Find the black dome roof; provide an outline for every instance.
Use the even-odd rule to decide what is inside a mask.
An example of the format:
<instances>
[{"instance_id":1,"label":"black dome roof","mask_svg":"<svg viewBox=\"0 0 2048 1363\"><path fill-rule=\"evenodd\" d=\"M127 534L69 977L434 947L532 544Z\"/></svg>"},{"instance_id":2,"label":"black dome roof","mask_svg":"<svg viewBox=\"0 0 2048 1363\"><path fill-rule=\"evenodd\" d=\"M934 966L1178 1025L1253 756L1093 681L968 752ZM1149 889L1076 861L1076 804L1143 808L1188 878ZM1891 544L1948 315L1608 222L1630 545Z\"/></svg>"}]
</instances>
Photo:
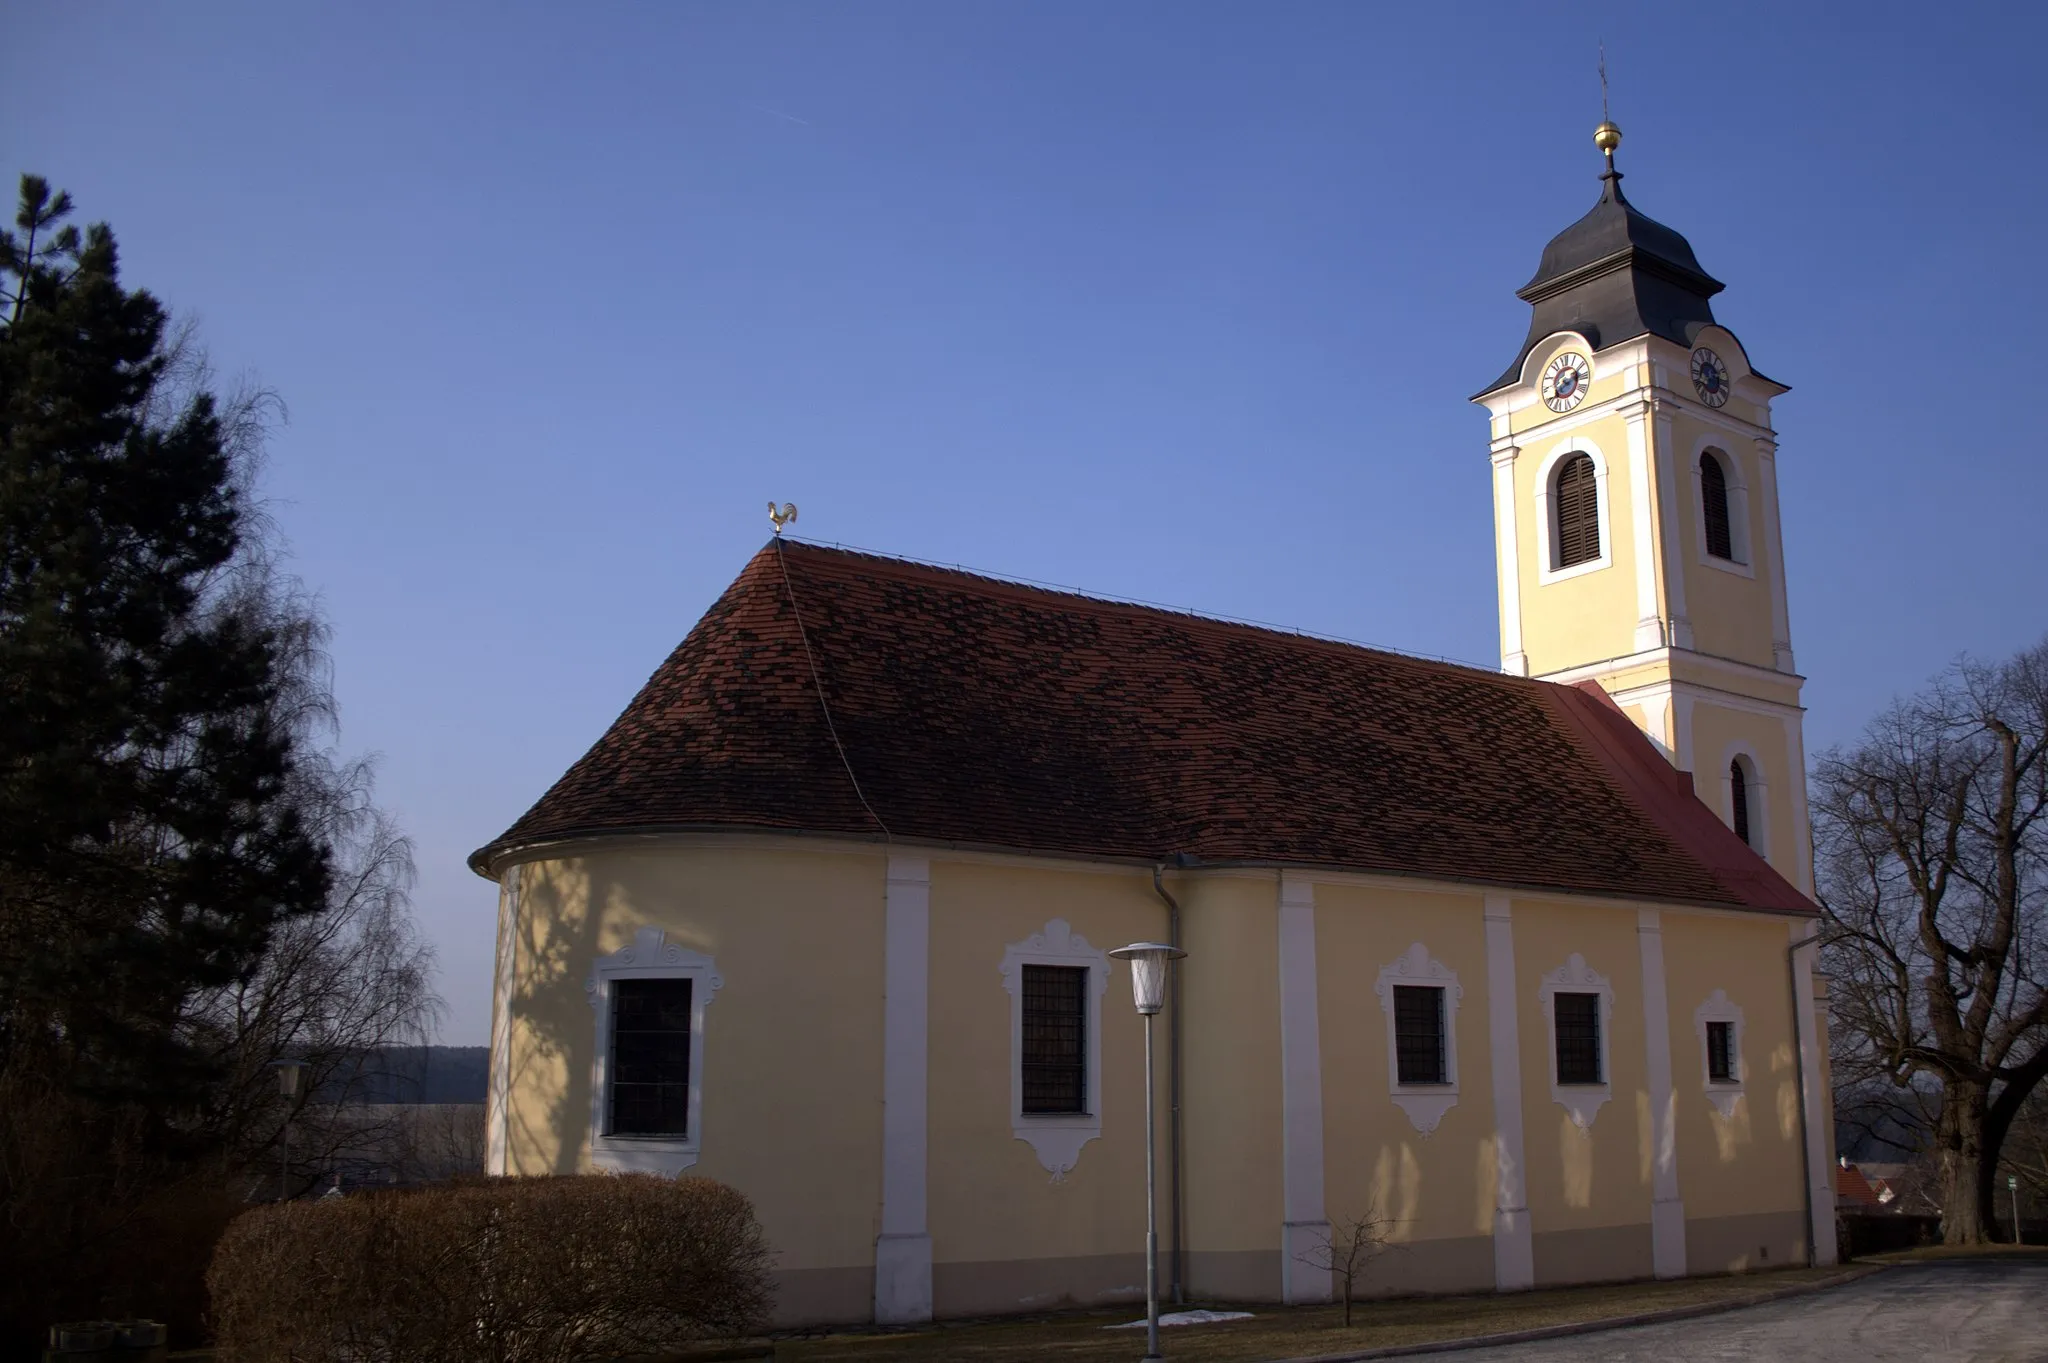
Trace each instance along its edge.
<instances>
[{"instance_id":1,"label":"black dome roof","mask_svg":"<svg viewBox=\"0 0 2048 1363\"><path fill-rule=\"evenodd\" d=\"M1516 295L1534 306L1530 332L1512 364L1481 395L1516 382L1531 349L1545 337L1564 330L1580 331L1597 350L1650 333L1688 347L1703 327L1715 323L1708 300L1725 286L1705 273L1687 240L1677 231L1642 214L1623 196L1620 171L1609 170L1603 177L1603 196L1587 214L1553 238L1544 251L1535 276Z\"/></svg>"}]
</instances>

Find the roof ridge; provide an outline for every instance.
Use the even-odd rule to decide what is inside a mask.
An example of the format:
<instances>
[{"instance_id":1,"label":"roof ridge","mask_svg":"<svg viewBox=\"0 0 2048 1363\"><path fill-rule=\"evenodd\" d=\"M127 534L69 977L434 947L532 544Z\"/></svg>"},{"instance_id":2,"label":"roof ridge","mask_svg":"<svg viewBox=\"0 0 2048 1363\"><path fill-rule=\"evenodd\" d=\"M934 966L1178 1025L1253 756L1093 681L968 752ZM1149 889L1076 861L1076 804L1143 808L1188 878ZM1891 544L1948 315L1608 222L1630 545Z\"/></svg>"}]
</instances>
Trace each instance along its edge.
<instances>
[{"instance_id":1,"label":"roof ridge","mask_svg":"<svg viewBox=\"0 0 2048 1363\"><path fill-rule=\"evenodd\" d=\"M780 542L852 559L924 569L950 577L1019 591L1030 596L1152 612L1178 621L1220 626L1372 653L1407 662L1428 664L1518 682L1534 680L1499 671L1499 667L1458 658L1365 641L1314 629L1113 594L950 563L786 534Z\"/></svg>"}]
</instances>

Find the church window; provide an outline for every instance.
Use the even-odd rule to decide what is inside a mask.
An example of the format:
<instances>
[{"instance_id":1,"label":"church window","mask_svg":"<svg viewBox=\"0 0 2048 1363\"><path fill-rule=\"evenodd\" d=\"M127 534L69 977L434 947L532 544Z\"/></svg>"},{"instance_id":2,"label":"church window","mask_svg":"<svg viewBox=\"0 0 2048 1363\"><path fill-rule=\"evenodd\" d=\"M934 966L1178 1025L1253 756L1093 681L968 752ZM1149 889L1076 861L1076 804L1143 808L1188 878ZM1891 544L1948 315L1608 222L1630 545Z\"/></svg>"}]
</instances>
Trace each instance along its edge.
<instances>
[{"instance_id":1,"label":"church window","mask_svg":"<svg viewBox=\"0 0 2048 1363\"><path fill-rule=\"evenodd\" d=\"M687 1131L690 1060L692 982L688 977L663 979L623 979L614 984L611 1041L609 1133L613 1134L683 1136Z\"/></svg>"},{"instance_id":2,"label":"church window","mask_svg":"<svg viewBox=\"0 0 2048 1363\"><path fill-rule=\"evenodd\" d=\"M999 972L1009 999L1010 1035L1009 1070L1012 1135L1030 1144L1044 1169L1059 1181L1075 1168L1084 1147L1102 1134L1101 1000L1108 987L1111 965L1108 954L1056 917L1041 930L1006 946Z\"/></svg>"},{"instance_id":3,"label":"church window","mask_svg":"<svg viewBox=\"0 0 2048 1363\"><path fill-rule=\"evenodd\" d=\"M1711 452L1703 452L1700 457L1700 480L1707 552L1716 558L1734 560L1734 553L1727 479L1720 461Z\"/></svg>"},{"instance_id":4,"label":"church window","mask_svg":"<svg viewBox=\"0 0 2048 1363\"><path fill-rule=\"evenodd\" d=\"M1599 994L1558 992L1553 996L1556 1054L1557 1082L1562 1085L1597 1085L1603 1083L1600 1029L1600 998Z\"/></svg>"},{"instance_id":5,"label":"church window","mask_svg":"<svg viewBox=\"0 0 2048 1363\"><path fill-rule=\"evenodd\" d=\"M1556 566L1561 569L1597 559L1601 553L1598 481L1591 456L1581 452L1570 455L1560 467L1555 479Z\"/></svg>"},{"instance_id":6,"label":"church window","mask_svg":"<svg viewBox=\"0 0 2048 1363\"><path fill-rule=\"evenodd\" d=\"M668 940L662 929L644 926L627 945L595 961L585 989L594 1014L596 1033L590 1089L590 1147L593 1166L602 1171L655 1173L671 1177L696 1163L702 1149L704 1048L707 1008L724 984L714 959Z\"/></svg>"},{"instance_id":7,"label":"church window","mask_svg":"<svg viewBox=\"0 0 2048 1363\"><path fill-rule=\"evenodd\" d=\"M1446 1082L1444 988L1431 986L1395 986L1393 990L1396 1031L1397 1072L1399 1084L1441 1084Z\"/></svg>"},{"instance_id":8,"label":"church window","mask_svg":"<svg viewBox=\"0 0 2048 1363\"><path fill-rule=\"evenodd\" d=\"M1733 1083L1736 1078L1734 1032L1734 1022L1727 1020L1716 1020L1706 1022L1706 1032L1709 1081L1715 1083Z\"/></svg>"},{"instance_id":9,"label":"church window","mask_svg":"<svg viewBox=\"0 0 2048 1363\"><path fill-rule=\"evenodd\" d=\"M1087 1111L1087 987L1089 971L1084 967L1023 965L1022 1109L1026 1114L1079 1114Z\"/></svg>"},{"instance_id":10,"label":"church window","mask_svg":"<svg viewBox=\"0 0 2048 1363\"><path fill-rule=\"evenodd\" d=\"M1456 972L1431 955L1426 945L1418 941L1380 971L1374 989L1385 1015L1390 1100L1405 1113L1414 1129L1423 1136L1431 1135L1459 1098L1456 1017L1463 991Z\"/></svg>"},{"instance_id":11,"label":"church window","mask_svg":"<svg viewBox=\"0 0 2048 1363\"><path fill-rule=\"evenodd\" d=\"M1748 784L1742 761L1738 758L1731 761L1729 774L1730 782L1730 798L1733 829L1744 842L1753 846L1748 805Z\"/></svg>"}]
</instances>

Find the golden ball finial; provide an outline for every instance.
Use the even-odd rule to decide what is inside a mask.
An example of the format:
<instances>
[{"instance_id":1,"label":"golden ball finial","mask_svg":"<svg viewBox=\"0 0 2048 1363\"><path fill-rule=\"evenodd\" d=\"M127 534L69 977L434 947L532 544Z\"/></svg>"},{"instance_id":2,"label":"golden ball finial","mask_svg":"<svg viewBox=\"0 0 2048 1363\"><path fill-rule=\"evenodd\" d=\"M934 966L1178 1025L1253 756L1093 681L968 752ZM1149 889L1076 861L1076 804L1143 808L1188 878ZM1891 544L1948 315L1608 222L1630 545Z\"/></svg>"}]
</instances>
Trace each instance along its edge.
<instances>
[{"instance_id":1,"label":"golden ball finial","mask_svg":"<svg viewBox=\"0 0 2048 1363\"><path fill-rule=\"evenodd\" d=\"M1611 155L1621 142L1622 134L1618 126L1610 121L1603 121L1595 130L1594 139L1597 147L1604 153Z\"/></svg>"}]
</instances>

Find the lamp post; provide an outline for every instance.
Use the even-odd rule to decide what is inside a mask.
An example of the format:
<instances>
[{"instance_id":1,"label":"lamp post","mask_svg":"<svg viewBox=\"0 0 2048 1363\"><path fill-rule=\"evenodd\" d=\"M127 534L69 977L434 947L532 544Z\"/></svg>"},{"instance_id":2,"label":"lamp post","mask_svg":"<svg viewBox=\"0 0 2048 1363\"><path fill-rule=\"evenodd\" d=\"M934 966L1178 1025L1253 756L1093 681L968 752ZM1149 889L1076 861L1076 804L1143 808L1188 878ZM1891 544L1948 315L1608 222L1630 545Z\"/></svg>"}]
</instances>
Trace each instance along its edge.
<instances>
[{"instance_id":1,"label":"lamp post","mask_svg":"<svg viewBox=\"0 0 2048 1363\"><path fill-rule=\"evenodd\" d=\"M1139 942L1111 951L1109 956L1130 962L1135 1006L1145 1022L1145 1108L1147 1348L1146 1360L1161 1359L1159 1340L1159 1305L1157 1265L1155 1104L1152 1018L1164 1007L1169 962L1186 956L1186 951L1174 946L1153 942Z\"/></svg>"},{"instance_id":2,"label":"lamp post","mask_svg":"<svg viewBox=\"0 0 2048 1363\"><path fill-rule=\"evenodd\" d=\"M280 1201L288 1199L289 1144L292 1104L298 1093L300 1077L306 1062L296 1059L281 1059L270 1062L272 1067L278 1071L279 1091L286 1103L280 1181Z\"/></svg>"}]
</instances>

